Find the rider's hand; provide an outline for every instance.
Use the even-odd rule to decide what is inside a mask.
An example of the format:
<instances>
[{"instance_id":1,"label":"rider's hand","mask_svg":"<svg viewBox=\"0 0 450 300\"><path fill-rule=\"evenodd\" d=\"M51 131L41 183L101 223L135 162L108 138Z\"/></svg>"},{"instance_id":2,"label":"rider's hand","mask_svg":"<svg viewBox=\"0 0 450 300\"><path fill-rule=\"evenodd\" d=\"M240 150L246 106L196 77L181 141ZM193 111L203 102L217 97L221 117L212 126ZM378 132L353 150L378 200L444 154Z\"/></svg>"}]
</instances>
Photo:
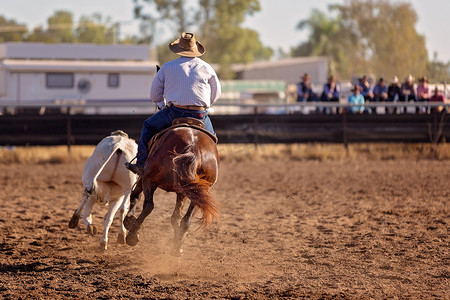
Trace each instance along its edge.
<instances>
[{"instance_id":1,"label":"rider's hand","mask_svg":"<svg viewBox=\"0 0 450 300\"><path fill-rule=\"evenodd\" d=\"M163 101L156 103L156 104L159 110L161 110L165 108L165 101Z\"/></svg>"}]
</instances>

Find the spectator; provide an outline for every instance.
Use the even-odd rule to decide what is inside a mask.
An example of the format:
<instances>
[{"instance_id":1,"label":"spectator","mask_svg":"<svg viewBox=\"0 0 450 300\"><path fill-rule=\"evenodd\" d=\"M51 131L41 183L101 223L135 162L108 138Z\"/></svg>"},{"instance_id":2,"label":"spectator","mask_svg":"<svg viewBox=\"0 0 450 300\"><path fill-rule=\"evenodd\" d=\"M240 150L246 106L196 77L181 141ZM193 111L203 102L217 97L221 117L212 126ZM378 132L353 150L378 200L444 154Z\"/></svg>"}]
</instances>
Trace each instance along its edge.
<instances>
[{"instance_id":1,"label":"spectator","mask_svg":"<svg viewBox=\"0 0 450 300\"><path fill-rule=\"evenodd\" d=\"M414 80L411 74L405 78L405 82L401 85L400 96L400 100L406 102L413 101L417 101L417 97L415 92L413 80L414 82ZM401 108L401 113L403 113L403 108Z\"/></svg>"},{"instance_id":2,"label":"spectator","mask_svg":"<svg viewBox=\"0 0 450 300\"><path fill-rule=\"evenodd\" d=\"M378 82L375 86L373 90L373 97L374 95L373 101L375 102L386 101L388 97L388 91L387 87L384 82L384 78L380 78ZM372 108L372 113L376 113L376 107Z\"/></svg>"},{"instance_id":3,"label":"spectator","mask_svg":"<svg viewBox=\"0 0 450 300\"><path fill-rule=\"evenodd\" d=\"M361 95L363 96L365 100L372 101L374 96L373 93L372 88L370 84L366 75L364 75L361 79L360 77L359 85L361 89L360 90Z\"/></svg>"},{"instance_id":4,"label":"spectator","mask_svg":"<svg viewBox=\"0 0 450 300\"><path fill-rule=\"evenodd\" d=\"M336 83L334 76L330 76L328 79L328 82L324 85L323 90L321 97L321 101L332 102L339 102L339 97L340 89L338 85ZM324 113L329 114L331 113L331 108L324 108Z\"/></svg>"},{"instance_id":5,"label":"spectator","mask_svg":"<svg viewBox=\"0 0 450 300\"><path fill-rule=\"evenodd\" d=\"M445 101L444 97L438 87L435 87L434 92L430 99L430 102L433 103L444 103ZM439 112L443 111L444 107L445 106L440 106L438 107L432 107L430 110L431 113L435 112Z\"/></svg>"},{"instance_id":6,"label":"spectator","mask_svg":"<svg viewBox=\"0 0 450 300\"><path fill-rule=\"evenodd\" d=\"M391 83L388 88L388 101L392 102L393 103L397 103L399 100L401 96L400 86L399 85L397 76L394 76L391 81ZM390 112L397 113L397 107L387 110Z\"/></svg>"},{"instance_id":7,"label":"spectator","mask_svg":"<svg viewBox=\"0 0 450 300\"><path fill-rule=\"evenodd\" d=\"M360 92L361 88L357 83L352 90L353 93L349 95L348 99L348 103L350 104L354 104L354 105L348 108L348 112L352 114L360 114L367 113L364 106L364 101L365 103L364 97L363 97Z\"/></svg>"},{"instance_id":8,"label":"spectator","mask_svg":"<svg viewBox=\"0 0 450 300\"><path fill-rule=\"evenodd\" d=\"M300 102L315 101L318 99L313 91L313 87L311 83L311 78L309 74L305 73L303 77L302 76L302 80L297 86L297 93L298 97L297 101Z\"/></svg>"},{"instance_id":9,"label":"spectator","mask_svg":"<svg viewBox=\"0 0 450 300\"><path fill-rule=\"evenodd\" d=\"M420 79L419 80L419 84L417 87L417 93L418 101L422 102L429 101L430 101L431 96L431 92L428 85L428 80L426 76L424 76ZM426 113L430 110L424 107L420 107L418 112L422 113Z\"/></svg>"}]
</instances>

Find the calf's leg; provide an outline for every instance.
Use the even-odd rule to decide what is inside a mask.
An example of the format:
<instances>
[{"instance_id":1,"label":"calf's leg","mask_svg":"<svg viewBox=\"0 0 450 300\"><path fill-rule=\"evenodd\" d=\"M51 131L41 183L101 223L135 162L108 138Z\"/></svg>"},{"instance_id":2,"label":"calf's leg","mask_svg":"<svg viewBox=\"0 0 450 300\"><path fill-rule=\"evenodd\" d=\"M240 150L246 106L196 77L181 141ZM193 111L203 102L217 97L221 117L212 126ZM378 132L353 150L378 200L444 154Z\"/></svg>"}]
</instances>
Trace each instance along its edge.
<instances>
[{"instance_id":1,"label":"calf's leg","mask_svg":"<svg viewBox=\"0 0 450 300\"><path fill-rule=\"evenodd\" d=\"M82 194L82 199L80 205L75 211L70 221L69 222L69 228L75 228L78 226L79 220L81 216L81 212L85 204L88 197L88 194L86 190L84 190Z\"/></svg>"},{"instance_id":2,"label":"calf's leg","mask_svg":"<svg viewBox=\"0 0 450 300\"><path fill-rule=\"evenodd\" d=\"M122 204L124 197L125 196L123 196L118 199L110 202L110 207L107 214L105 216L103 221L104 229L103 234L100 241L100 245L102 249L107 250L108 237L108 233L112 223L115 215L117 211Z\"/></svg>"}]
</instances>

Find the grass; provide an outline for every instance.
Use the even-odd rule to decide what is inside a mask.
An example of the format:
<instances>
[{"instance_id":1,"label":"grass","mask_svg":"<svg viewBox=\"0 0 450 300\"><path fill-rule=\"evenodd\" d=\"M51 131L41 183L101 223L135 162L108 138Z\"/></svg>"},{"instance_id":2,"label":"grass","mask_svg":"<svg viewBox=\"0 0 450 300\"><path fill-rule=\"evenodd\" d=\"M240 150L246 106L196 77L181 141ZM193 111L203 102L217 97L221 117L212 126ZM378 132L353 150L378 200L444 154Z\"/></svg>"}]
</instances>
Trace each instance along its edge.
<instances>
[{"instance_id":1,"label":"grass","mask_svg":"<svg viewBox=\"0 0 450 300\"><path fill-rule=\"evenodd\" d=\"M256 147L252 144L219 144L218 147L221 161L263 161L272 159L295 160L304 160L333 161L362 159L371 160L450 160L450 144L444 143L435 145L426 143L422 144L350 144L347 151L342 144L325 144L311 143L309 144L264 144ZM37 146L31 147L0 147L0 163L5 164L15 163L22 164L43 164L47 163L54 164L85 162L93 152L95 146L72 146L69 152L66 146L57 146L47 147Z\"/></svg>"},{"instance_id":2,"label":"grass","mask_svg":"<svg viewBox=\"0 0 450 300\"><path fill-rule=\"evenodd\" d=\"M28 146L26 147L0 147L0 163L38 164L42 164L49 163L53 164L75 162L83 162L87 160L92 153L95 147L93 146L72 146L69 153L67 146L51 146L47 147L41 146Z\"/></svg>"},{"instance_id":3,"label":"grass","mask_svg":"<svg viewBox=\"0 0 450 300\"><path fill-rule=\"evenodd\" d=\"M446 160L450 159L450 145L445 143L439 144L437 146L430 144L350 144L347 151L342 144L324 144L312 143L310 144L297 144L283 145L279 144L261 145L257 148L253 145L248 144L240 145L219 145L219 149L221 160L232 160L236 161L249 160L285 159L288 160L316 160L320 161L333 160L352 160L356 159L377 160L425 160L429 159L438 160Z\"/></svg>"}]
</instances>

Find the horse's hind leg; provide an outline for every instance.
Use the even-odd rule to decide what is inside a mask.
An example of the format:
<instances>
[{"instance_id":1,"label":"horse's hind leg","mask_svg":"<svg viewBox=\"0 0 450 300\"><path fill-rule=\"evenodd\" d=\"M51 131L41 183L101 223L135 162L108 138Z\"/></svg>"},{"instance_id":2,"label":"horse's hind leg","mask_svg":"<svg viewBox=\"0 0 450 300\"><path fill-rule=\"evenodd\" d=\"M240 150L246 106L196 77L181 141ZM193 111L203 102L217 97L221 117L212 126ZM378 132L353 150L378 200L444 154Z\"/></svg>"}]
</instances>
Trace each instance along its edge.
<instances>
[{"instance_id":1,"label":"horse's hind leg","mask_svg":"<svg viewBox=\"0 0 450 300\"><path fill-rule=\"evenodd\" d=\"M131 246L135 246L139 240L137 233L137 232L141 226L146 217L151 213L154 207L153 196L157 186L152 186L152 187L145 190L144 192L145 198L142 212L133 224L127 235L126 240L127 244Z\"/></svg>"},{"instance_id":2,"label":"horse's hind leg","mask_svg":"<svg viewBox=\"0 0 450 300\"><path fill-rule=\"evenodd\" d=\"M179 229L180 223L182 217L182 213L186 198L183 194L177 193L176 205L174 209L173 213L171 217L171 223L175 231L176 231Z\"/></svg>"},{"instance_id":3,"label":"horse's hind leg","mask_svg":"<svg viewBox=\"0 0 450 300\"><path fill-rule=\"evenodd\" d=\"M182 219L181 220L178 229L175 229L175 234L173 247L171 253L172 255L177 256L181 256L183 252L181 248L183 240L183 238L185 234L189 228L191 223L191 218L193 214L195 206L191 203L186 213Z\"/></svg>"},{"instance_id":4,"label":"horse's hind leg","mask_svg":"<svg viewBox=\"0 0 450 300\"><path fill-rule=\"evenodd\" d=\"M173 213L171 217L171 222L174 232L174 241L178 239L180 234L180 222L182 217L182 213L186 199L186 198L183 194L177 193L176 205L174 209Z\"/></svg>"}]
</instances>

